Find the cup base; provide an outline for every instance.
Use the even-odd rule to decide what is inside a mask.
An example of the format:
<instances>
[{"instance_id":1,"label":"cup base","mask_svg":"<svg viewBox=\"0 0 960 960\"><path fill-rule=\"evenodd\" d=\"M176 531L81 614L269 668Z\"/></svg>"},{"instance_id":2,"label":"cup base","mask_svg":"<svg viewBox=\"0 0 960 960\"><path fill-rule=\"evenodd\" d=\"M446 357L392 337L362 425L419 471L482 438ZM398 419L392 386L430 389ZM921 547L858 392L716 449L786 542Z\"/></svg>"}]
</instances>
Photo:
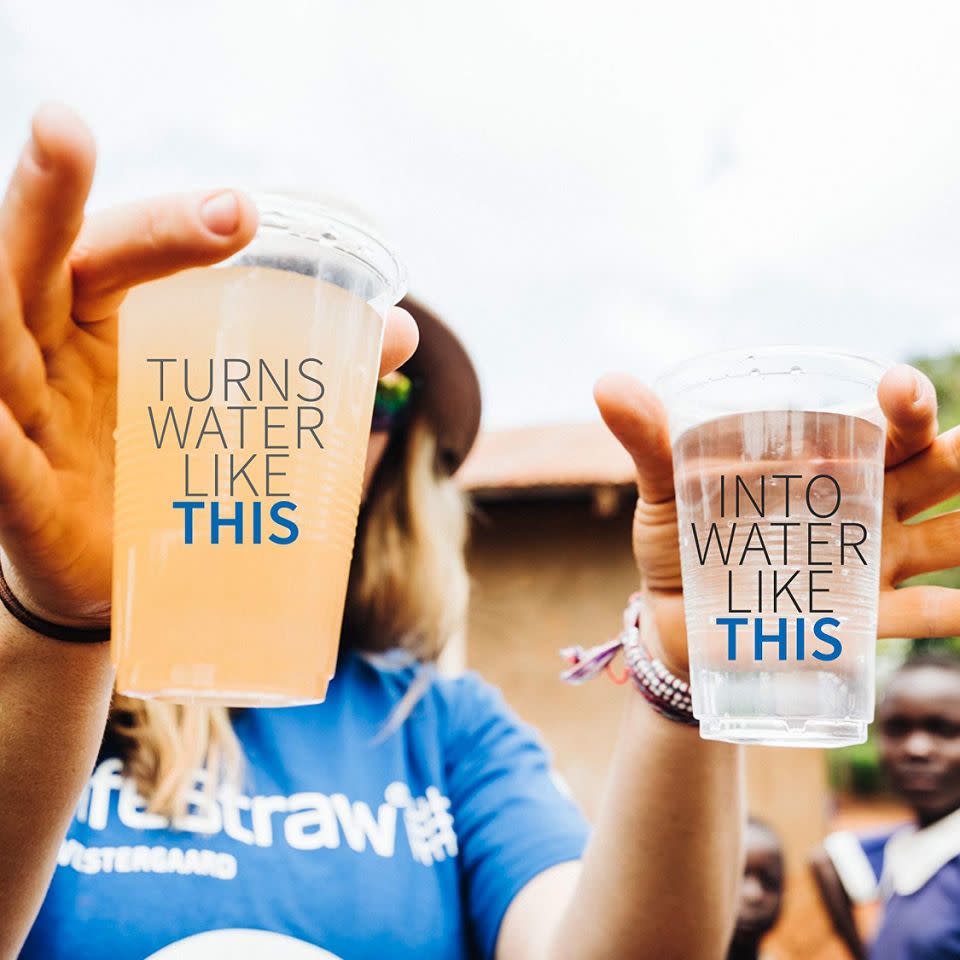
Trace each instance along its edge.
<instances>
[{"instance_id":1,"label":"cup base","mask_svg":"<svg viewBox=\"0 0 960 960\"><path fill-rule=\"evenodd\" d=\"M165 688L157 690L141 691L130 689L118 689L121 694L135 699L152 700L188 705L236 707L271 707L275 708L312 705L323 702L325 696L302 698L295 698L285 694L272 692L236 691L208 691L186 688Z\"/></svg>"},{"instance_id":2,"label":"cup base","mask_svg":"<svg viewBox=\"0 0 960 960\"><path fill-rule=\"evenodd\" d=\"M834 720L797 717L711 717L699 719L701 738L740 744L755 745L818 748L834 748L864 743L867 738L867 722L860 720Z\"/></svg>"}]
</instances>

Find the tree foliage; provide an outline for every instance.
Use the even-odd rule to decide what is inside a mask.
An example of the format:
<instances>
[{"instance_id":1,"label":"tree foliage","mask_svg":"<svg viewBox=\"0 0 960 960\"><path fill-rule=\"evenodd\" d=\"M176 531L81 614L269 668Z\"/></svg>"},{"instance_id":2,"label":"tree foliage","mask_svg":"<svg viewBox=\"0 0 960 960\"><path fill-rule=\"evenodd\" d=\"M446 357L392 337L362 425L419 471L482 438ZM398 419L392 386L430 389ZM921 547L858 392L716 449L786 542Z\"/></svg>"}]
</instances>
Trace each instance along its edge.
<instances>
[{"instance_id":1,"label":"tree foliage","mask_svg":"<svg viewBox=\"0 0 960 960\"><path fill-rule=\"evenodd\" d=\"M956 427L960 422L960 352L940 356L916 358L910 362L929 376L936 388L939 407L939 425L941 431ZM922 583L960 588L960 567L932 574L923 575L910 580L909 584ZM913 648L917 650L952 648L960 654L960 638L953 637L945 639L923 638L914 641ZM925 519L960 508L960 496L956 496L918 516L914 522L921 522Z\"/></svg>"}]
</instances>

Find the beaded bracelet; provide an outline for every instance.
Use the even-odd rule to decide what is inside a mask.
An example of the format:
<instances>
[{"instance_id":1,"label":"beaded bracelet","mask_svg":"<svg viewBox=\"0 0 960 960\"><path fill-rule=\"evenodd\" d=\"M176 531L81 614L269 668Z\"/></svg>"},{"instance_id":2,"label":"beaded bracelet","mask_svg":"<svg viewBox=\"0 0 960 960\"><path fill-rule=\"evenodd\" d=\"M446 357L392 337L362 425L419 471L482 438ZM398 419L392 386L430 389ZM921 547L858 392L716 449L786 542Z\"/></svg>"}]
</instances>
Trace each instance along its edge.
<instances>
[{"instance_id":1,"label":"beaded bracelet","mask_svg":"<svg viewBox=\"0 0 960 960\"><path fill-rule=\"evenodd\" d=\"M642 606L642 595L636 592L630 598L624 613L624 628L619 636L586 651L583 647L564 648L559 654L573 665L561 674L562 681L578 685L605 671L616 683L624 683L629 679L644 698L658 713L671 720L688 725L697 725L698 721L694 715L690 687L688 683L671 673L659 658L653 657L641 640L640 621ZM612 662L621 649L627 671L619 678L612 670Z\"/></svg>"}]
</instances>

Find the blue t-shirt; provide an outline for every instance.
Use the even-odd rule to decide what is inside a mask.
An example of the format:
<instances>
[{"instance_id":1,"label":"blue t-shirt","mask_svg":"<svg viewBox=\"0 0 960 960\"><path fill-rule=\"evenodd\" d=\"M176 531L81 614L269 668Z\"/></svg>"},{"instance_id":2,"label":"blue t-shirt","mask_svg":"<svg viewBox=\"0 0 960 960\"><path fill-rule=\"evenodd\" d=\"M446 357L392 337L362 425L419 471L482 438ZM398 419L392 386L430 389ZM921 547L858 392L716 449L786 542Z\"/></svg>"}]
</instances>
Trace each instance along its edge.
<instances>
[{"instance_id":1,"label":"blue t-shirt","mask_svg":"<svg viewBox=\"0 0 960 960\"><path fill-rule=\"evenodd\" d=\"M262 957L272 960L402 960L492 958L503 914L519 890L545 868L581 857L588 829L580 812L556 785L546 755L534 732L511 713L497 692L474 675L434 680L397 731L378 740L386 720L422 667L390 668L349 654L343 657L324 704L296 708L244 710L233 718L248 763L244 791L224 789L208 800L197 786L184 820L174 824L147 810L132 781L122 776L120 760L107 752L98 760L61 849L51 887L21 956L25 960L211 960Z\"/></svg>"}]
</instances>

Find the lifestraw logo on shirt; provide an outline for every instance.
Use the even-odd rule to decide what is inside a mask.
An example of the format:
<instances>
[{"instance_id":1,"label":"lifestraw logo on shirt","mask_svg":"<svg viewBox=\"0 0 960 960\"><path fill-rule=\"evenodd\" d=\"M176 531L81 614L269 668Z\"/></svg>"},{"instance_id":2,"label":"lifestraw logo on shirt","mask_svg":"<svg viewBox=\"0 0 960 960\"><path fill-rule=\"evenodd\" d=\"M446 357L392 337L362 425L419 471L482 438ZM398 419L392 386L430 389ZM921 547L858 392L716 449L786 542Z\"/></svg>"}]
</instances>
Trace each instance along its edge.
<instances>
[{"instance_id":1,"label":"lifestraw logo on shirt","mask_svg":"<svg viewBox=\"0 0 960 960\"><path fill-rule=\"evenodd\" d=\"M150 831L177 830L207 836L223 834L244 845L270 848L279 841L296 850L334 849L343 846L361 854L369 848L376 855L389 859L397 855L397 822L400 813L410 855L426 867L457 855L458 848L449 799L431 785L422 796L414 796L408 785L397 780L389 785L375 814L364 801L352 801L340 793L299 792L289 795L245 795L230 787L221 787L215 797L204 794L205 771L197 771L194 788L187 795L188 813L173 820L145 809L147 804L131 778L123 776L121 760L113 757L100 762L84 789L76 810L76 820L94 831L105 830L112 817L131 830ZM232 880L238 870L234 855L207 849L139 845L94 848L69 837L61 847L58 864L85 873L118 872L188 873ZM115 808L110 801L114 793L118 794Z\"/></svg>"},{"instance_id":2,"label":"lifestraw logo on shirt","mask_svg":"<svg viewBox=\"0 0 960 960\"><path fill-rule=\"evenodd\" d=\"M261 960L265 957L275 960L340 960L334 954L300 940L288 936L266 931L234 929L201 933L175 942L150 955L146 960Z\"/></svg>"}]
</instances>

